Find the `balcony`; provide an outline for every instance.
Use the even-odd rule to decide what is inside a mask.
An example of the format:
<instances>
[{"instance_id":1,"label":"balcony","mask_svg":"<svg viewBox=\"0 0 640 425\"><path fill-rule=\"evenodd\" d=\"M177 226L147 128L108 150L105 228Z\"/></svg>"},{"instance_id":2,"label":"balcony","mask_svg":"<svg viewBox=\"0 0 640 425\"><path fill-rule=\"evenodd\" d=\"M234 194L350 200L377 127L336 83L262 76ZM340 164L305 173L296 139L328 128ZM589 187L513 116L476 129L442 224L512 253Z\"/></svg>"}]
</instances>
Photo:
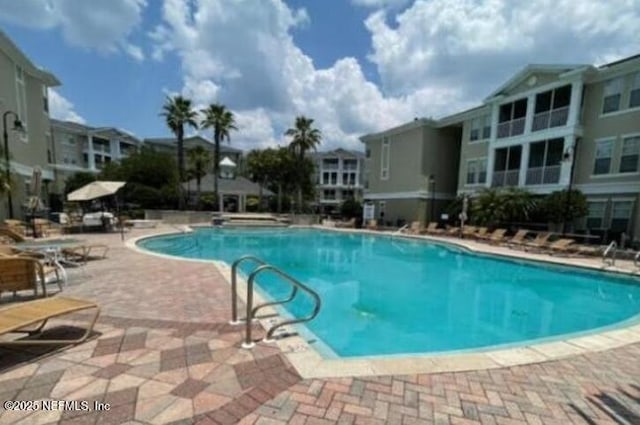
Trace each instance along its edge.
<instances>
[{"instance_id":1,"label":"balcony","mask_svg":"<svg viewBox=\"0 0 640 425\"><path fill-rule=\"evenodd\" d=\"M567 123L569 112L569 106L539 113L534 116L532 126L532 131L538 131L550 128L563 126Z\"/></svg>"},{"instance_id":2,"label":"balcony","mask_svg":"<svg viewBox=\"0 0 640 425\"><path fill-rule=\"evenodd\" d=\"M491 186L494 187L518 186L519 180L519 169L513 169L515 170L494 171Z\"/></svg>"},{"instance_id":3,"label":"balcony","mask_svg":"<svg viewBox=\"0 0 640 425\"><path fill-rule=\"evenodd\" d=\"M526 185L534 185L557 184L560 179L560 172L561 168L560 164L555 166L528 168L526 175Z\"/></svg>"},{"instance_id":4,"label":"balcony","mask_svg":"<svg viewBox=\"0 0 640 425\"><path fill-rule=\"evenodd\" d=\"M521 117L510 121L506 121L498 124L498 128L497 135L498 138L503 138L516 136L524 133L525 121L525 117Z\"/></svg>"}]
</instances>

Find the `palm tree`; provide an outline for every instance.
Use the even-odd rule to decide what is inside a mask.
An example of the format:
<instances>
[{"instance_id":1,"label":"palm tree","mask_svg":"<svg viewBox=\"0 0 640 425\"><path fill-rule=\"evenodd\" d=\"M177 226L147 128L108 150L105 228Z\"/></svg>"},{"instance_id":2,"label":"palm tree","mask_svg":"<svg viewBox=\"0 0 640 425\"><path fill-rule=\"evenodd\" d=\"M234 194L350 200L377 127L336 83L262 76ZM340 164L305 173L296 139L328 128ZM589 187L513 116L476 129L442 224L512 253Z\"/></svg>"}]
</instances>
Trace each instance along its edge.
<instances>
[{"instance_id":1,"label":"palm tree","mask_svg":"<svg viewBox=\"0 0 640 425\"><path fill-rule=\"evenodd\" d=\"M320 130L312 127L314 120L301 115L295 118L295 128L289 128L284 134L292 138L289 146L290 150L296 155L299 168L298 167L297 196L298 211L302 212L302 183L305 177L301 174L305 171L304 162L305 153L311 149L315 150L317 146L321 143L322 136Z\"/></svg>"},{"instance_id":2,"label":"palm tree","mask_svg":"<svg viewBox=\"0 0 640 425\"><path fill-rule=\"evenodd\" d=\"M219 205L218 198L218 185L220 154L220 142L226 139L228 142L230 139L230 130L237 130L233 113L227 109L223 104L210 104L209 107L200 111L206 116L201 122L201 128L213 128L214 142L214 193L216 201L216 205Z\"/></svg>"},{"instance_id":3,"label":"palm tree","mask_svg":"<svg viewBox=\"0 0 640 425\"><path fill-rule=\"evenodd\" d=\"M179 209L183 209L184 203L184 198L182 195L182 184L185 179L184 148L184 130L185 124L195 129L199 126L196 121L197 112L192 109L192 101L179 95L172 97L167 96L166 102L163 106L163 111L160 115L165 117L167 126L176 135L177 143L177 153L179 177L178 187L179 201Z\"/></svg>"},{"instance_id":4,"label":"palm tree","mask_svg":"<svg viewBox=\"0 0 640 425\"><path fill-rule=\"evenodd\" d=\"M197 146L188 151L189 171L192 177L196 179L196 205L200 206L201 179L206 175L210 165L211 159L209 152L203 146Z\"/></svg>"}]
</instances>

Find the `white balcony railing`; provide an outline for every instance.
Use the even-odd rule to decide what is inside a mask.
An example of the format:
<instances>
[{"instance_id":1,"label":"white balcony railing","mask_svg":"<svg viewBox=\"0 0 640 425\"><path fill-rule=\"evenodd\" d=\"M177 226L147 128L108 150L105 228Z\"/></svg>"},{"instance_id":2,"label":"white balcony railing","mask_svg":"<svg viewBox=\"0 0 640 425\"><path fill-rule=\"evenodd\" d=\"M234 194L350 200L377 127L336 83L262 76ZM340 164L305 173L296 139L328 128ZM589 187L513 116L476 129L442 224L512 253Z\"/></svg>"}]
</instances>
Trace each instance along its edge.
<instances>
[{"instance_id":1,"label":"white balcony railing","mask_svg":"<svg viewBox=\"0 0 640 425\"><path fill-rule=\"evenodd\" d=\"M525 121L525 117L499 123L498 128L497 137L502 138L511 137L522 134L524 133Z\"/></svg>"},{"instance_id":2,"label":"white balcony railing","mask_svg":"<svg viewBox=\"0 0 640 425\"><path fill-rule=\"evenodd\" d=\"M538 131L550 128L563 126L567 123L569 112L569 106L539 113L534 116L532 126L532 131Z\"/></svg>"},{"instance_id":3,"label":"white balcony railing","mask_svg":"<svg viewBox=\"0 0 640 425\"><path fill-rule=\"evenodd\" d=\"M527 169L525 185L533 185L556 184L560 181L560 174L561 168L560 164L555 166L537 167Z\"/></svg>"},{"instance_id":4,"label":"white balcony railing","mask_svg":"<svg viewBox=\"0 0 640 425\"><path fill-rule=\"evenodd\" d=\"M498 171L494 171L491 186L493 187L518 186L519 180L519 169L514 170Z\"/></svg>"}]
</instances>

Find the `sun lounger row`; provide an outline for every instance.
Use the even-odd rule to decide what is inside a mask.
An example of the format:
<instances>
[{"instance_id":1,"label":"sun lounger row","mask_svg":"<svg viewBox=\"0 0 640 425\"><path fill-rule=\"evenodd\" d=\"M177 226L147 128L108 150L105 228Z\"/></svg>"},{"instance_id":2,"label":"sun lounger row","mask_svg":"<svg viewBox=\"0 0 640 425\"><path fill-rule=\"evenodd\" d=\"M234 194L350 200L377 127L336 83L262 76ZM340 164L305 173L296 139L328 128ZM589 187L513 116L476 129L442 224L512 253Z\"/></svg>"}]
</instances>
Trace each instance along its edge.
<instances>
[{"instance_id":1,"label":"sun lounger row","mask_svg":"<svg viewBox=\"0 0 640 425\"><path fill-rule=\"evenodd\" d=\"M511 237L507 237L507 229L501 228L495 229L491 233L487 227L467 226L463 228L456 227L442 228L438 228L438 223L434 222L429 223L426 228L421 228L419 222L413 222L407 232L413 234L422 234L440 236L455 236L487 242L493 244L505 245L511 248L519 248L530 251L572 254L593 255L600 255L601 249L597 247L575 243L573 239L562 238L554 241L549 241L554 233L548 232L538 233L533 240L527 238L531 231L524 229L519 230Z\"/></svg>"}]
</instances>

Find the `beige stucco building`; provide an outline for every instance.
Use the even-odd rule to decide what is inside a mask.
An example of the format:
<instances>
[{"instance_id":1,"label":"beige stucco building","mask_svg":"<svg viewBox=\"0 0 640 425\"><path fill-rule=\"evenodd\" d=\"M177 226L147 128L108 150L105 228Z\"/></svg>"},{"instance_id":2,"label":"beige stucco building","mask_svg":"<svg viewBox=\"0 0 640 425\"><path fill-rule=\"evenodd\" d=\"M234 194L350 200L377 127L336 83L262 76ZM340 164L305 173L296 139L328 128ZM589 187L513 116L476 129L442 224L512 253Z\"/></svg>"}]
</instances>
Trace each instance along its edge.
<instances>
[{"instance_id":1,"label":"beige stucco building","mask_svg":"<svg viewBox=\"0 0 640 425\"><path fill-rule=\"evenodd\" d=\"M589 203L589 216L575 225L576 229L604 235L605 239L618 238L621 232L640 240L640 69L640 55L598 67L587 65L529 65L488 96L479 107L437 120L418 120L384 132L362 137L369 154L368 188L364 198L376 203L376 211L385 210L386 219L430 220L424 205L435 197L437 216L442 205L437 200L450 200L456 194L474 194L486 187L521 187L537 194L546 194L572 186L581 190L587 196ZM435 191L431 194L425 176L435 176Z\"/></svg>"},{"instance_id":2,"label":"beige stucco building","mask_svg":"<svg viewBox=\"0 0 640 425\"><path fill-rule=\"evenodd\" d=\"M0 198L0 218L22 217L30 182L34 167L39 167L42 171L42 177L45 183L40 194L43 199L47 198L48 183L54 179L53 170L48 166L47 147L51 145L51 135L49 117L48 88L61 85L58 79L52 74L37 66L0 30L0 111L8 138L8 150L12 182L11 197L4 195ZM13 131L16 114L26 130L22 132ZM9 198L13 206L9 212ZM3 155L2 162L6 161Z\"/></svg>"}]
</instances>

